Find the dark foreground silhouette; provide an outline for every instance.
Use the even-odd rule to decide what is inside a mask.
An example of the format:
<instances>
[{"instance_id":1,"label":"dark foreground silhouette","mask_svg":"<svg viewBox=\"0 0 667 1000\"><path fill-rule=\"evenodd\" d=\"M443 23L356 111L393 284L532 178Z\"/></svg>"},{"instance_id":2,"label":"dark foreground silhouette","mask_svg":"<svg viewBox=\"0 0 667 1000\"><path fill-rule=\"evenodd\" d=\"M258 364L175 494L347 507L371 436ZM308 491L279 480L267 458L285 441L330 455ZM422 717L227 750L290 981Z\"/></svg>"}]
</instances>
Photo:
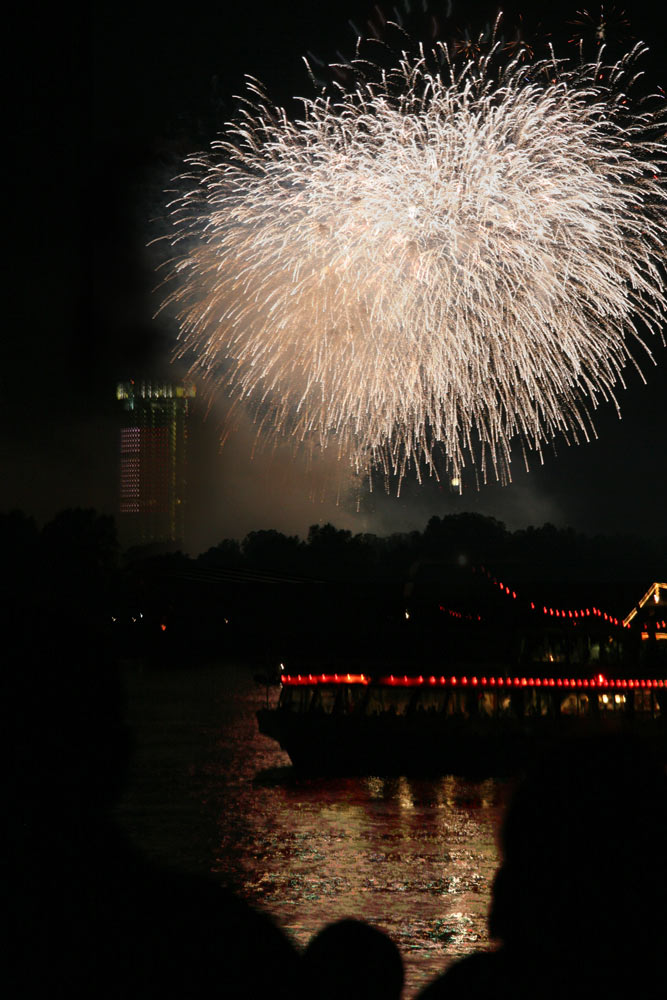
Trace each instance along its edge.
<instances>
[{"instance_id":1,"label":"dark foreground silhouette","mask_svg":"<svg viewBox=\"0 0 667 1000\"><path fill-rule=\"evenodd\" d=\"M402 992L404 975L402 961L398 948L384 933L361 921L346 919L327 926L311 940L304 954L304 986L306 995L313 1000L399 1000Z\"/></svg>"},{"instance_id":2,"label":"dark foreground silhouette","mask_svg":"<svg viewBox=\"0 0 667 1000\"><path fill-rule=\"evenodd\" d=\"M122 837L109 816L122 784L129 743L124 726L120 685L102 632L64 624L61 613L21 614L8 628L12 638L6 670L13 720L8 806L11 861L16 890L10 905L11 935L7 950L12 964L12 996L51 996L109 998L219 997L248 1000L265 997L300 998L300 956L270 920L209 880L166 870L150 863Z\"/></svg>"},{"instance_id":3,"label":"dark foreground silhouette","mask_svg":"<svg viewBox=\"0 0 667 1000\"><path fill-rule=\"evenodd\" d=\"M403 972L396 947L380 933L353 920L331 925L314 938L302 959L272 922L208 880L167 871L151 864L122 839L110 817L123 780L129 749L120 688L103 630L83 628L62 610L33 612L18 608L3 622L5 703L11 717L6 807L10 870L15 889L8 907L10 931L5 942L13 973L11 996L51 995L162 999L166 996L245 998L399 998ZM541 762L518 788L501 832L503 861L495 882L489 924L498 949L461 961L423 992L421 1000L490 998L663 997L667 965L667 778L664 767L628 738L610 737L571 745Z\"/></svg>"},{"instance_id":4,"label":"dark foreground silhouette","mask_svg":"<svg viewBox=\"0 0 667 1000\"><path fill-rule=\"evenodd\" d=\"M626 737L612 736L565 745L542 760L519 786L505 818L501 840L503 860L495 881L489 923L491 936L499 943L496 952L476 954L458 963L420 994L420 1000L493 998L664 997L667 972L667 778L664 767L636 742Z\"/></svg>"}]
</instances>

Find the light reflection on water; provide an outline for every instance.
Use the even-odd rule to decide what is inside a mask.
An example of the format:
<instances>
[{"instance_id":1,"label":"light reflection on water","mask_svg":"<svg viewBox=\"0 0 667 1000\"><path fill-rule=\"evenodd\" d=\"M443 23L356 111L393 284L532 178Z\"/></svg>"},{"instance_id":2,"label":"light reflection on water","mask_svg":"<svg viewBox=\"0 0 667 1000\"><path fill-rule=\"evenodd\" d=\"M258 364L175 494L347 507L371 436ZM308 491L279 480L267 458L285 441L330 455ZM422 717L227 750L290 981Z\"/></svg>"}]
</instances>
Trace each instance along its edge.
<instances>
[{"instance_id":1,"label":"light reflection on water","mask_svg":"<svg viewBox=\"0 0 667 1000\"><path fill-rule=\"evenodd\" d=\"M137 749L128 788L118 812L121 823L152 858L191 871L210 871L251 903L268 911L300 946L327 923L345 916L359 917L383 928L400 947L406 967L406 999L458 957L487 945L486 920L492 879L498 862L496 836L503 798L503 785L491 780L475 783L454 778L426 779L390 778L300 779L294 776L287 757L275 743L257 732L255 710L263 704L265 693L254 685L250 671L242 668L209 669L196 672L133 676L129 679L129 717L136 734Z\"/></svg>"}]
</instances>

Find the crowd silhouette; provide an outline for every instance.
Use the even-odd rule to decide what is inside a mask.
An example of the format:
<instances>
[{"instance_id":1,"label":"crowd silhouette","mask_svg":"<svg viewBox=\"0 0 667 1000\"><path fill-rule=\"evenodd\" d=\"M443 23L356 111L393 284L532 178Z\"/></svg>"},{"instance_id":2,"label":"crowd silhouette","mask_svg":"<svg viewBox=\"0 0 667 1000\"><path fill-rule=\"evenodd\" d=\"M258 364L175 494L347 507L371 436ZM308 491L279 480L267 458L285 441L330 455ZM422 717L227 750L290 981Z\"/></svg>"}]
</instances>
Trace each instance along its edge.
<instances>
[{"instance_id":1,"label":"crowd silhouette","mask_svg":"<svg viewBox=\"0 0 667 1000\"><path fill-rule=\"evenodd\" d=\"M62 609L32 611L29 620L17 613L5 627L7 698L12 714L9 796L10 857L17 890L11 907L15 985L12 996L49 992L100 997L222 996L232 998L400 998L404 973L398 948L379 930L352 919L323 928L301 955L269 918L209 880L162 869L143 858L115 827L111 809L122 787L132 741L124 722L122 691L113 657L102 631L82 626ZM629 736L607 736L564 745L540 761L517 787L501 831L502 861L494 885L488 928L495 947L457 962L421 994L420 1000L446 998L663 996L667 934L667 778L663 764Z\"/></svg>"},{"instance_id":2,"label":"crowd silhouette","mask_svg":"<svg viewBox=\"0 0 667 1000\"><path fill-rule=\"evenodd\" d=\"M667 930L667 779L664 765L631 736L612 734L564 743L544 754L518 786L506 814L501 834L502 862L494 882L488 930L497 947L459 962L421 994L420 999L469 998L664 997Z\"/></svg>"},{"instance_id":3,"label":"crowd silhouette","mask_svg":"<svg viewBox=\"0 0 667 1000\"><path fill-rule=\"evenodd\" d=\"M12 720L8 817L13 875L16 883L11 906L12 996L52 995L103 997L223 996L232 998L279 997L291 1000L300 995L301 963L295 949L269 919L211 881L161 868L149 862L119 831L111 814L122 787L131 746L131 734L126 730L120 681L102 631L76 625L62 608L31 615L29 623L16 618L5 634L10 638L6 678L11 685Z\"/></svg>"}]
</instances>

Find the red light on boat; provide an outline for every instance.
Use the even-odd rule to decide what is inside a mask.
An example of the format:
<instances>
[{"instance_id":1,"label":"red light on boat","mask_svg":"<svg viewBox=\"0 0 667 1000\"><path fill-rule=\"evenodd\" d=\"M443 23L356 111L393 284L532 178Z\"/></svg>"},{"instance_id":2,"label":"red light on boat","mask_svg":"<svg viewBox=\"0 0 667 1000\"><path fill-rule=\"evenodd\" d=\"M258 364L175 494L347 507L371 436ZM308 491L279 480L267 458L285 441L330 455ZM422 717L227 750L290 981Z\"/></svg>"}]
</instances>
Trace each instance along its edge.
<instances>
[{"instance_id":1,"label":"red light on boat","mask_svg":"<svg viewBox=\"0 0 667 1000\"><path fill-rule=\"evenodd\" d=\"M451 685L456 685L457 683L457 678L454 676L450 678L450 681Z\"/></svg>"},{"instance_id":2,"label":"red light on boat","mask_svg":"<svg viewBox=\"0 0 667 1000\"><path fill-rule=\"evenodd\" d=\"M560 687L563 685L563 682L559 677L556 681L556 685Z\"/></svg>"},{"instance_id":3,"label":"red light on boat","mask_svg":"<svg viewBox=\"0 0 667 1000\"><path fill-rule=\"evenodd\" d=\"M436 684L436 680L435 676L430 676L428 680L428 681L430 685L434 685Z\"/></svg>"},{"instance_id":4,"label":"red light on boat","mask_svg":"<svg viewBox=\"0 0 667 1000\"><path fill-rule=\"evenodd\" d=\"M490 687L491 686L495 686L496 682L495 678L491 677L489 680Z\"/></svg>"},{"instance_id":5,"label":"red light on boat","mask_svg":"<svg viewBox=\"0 0 667 1000\"><path fill-rule=\"evenodd\" d=\"M588 688L589 687L589 683L588 679L584 679L583 682L583 686L584 688Z\"/></svg>"},{"instance_id":6,"label":"red light on boat","mask_svg":"<svg viewBox=\"0 0 667 1000\"><path fill-rule=\"evenodd\" d=\"M543 607L543 612L546 616L547 612L547 608L545 607Z\"/></svg>"},{"instance_id":7,"label":"red light on boat","mask_svg":"<svg viewBox=\"0 0 667 1000\"><path fill-rule=\"evenodd\" d=\"M446 683L445 678L444 676L441 676L439 680L439 682L442 686L443 685Z\"/></svg>"},{"instance_id":8,"label":"red light on boat","mask_svg":"<svg viewBox=\"0 0 667 1000\"><path fill-rule=\"evenodd\" d=\"M534 683L535 683L536 686L541 686L543 682L542 681L540 678L536 678Z\"/></svg>"},{"instance_id":9,"label":"red light on boat","mask_svg":"<svg viewBox=\"0 0 667 1000\"><path fill-rule=\"evenodd\" d=\"M555 681L552 677L551 679L549 679L548 683L550 687L554 687L555 685Z\"/></svg>"},{"instance_id":10,"label":"red light on boat","mask_svg":"<svg viewBox=\"0 0 667 1000\"><path fill-rule=\"evenodd\" d=\"M520 681L521 686L527 686L528 682L526 678L521 678Z\"/></svg>"},{"instance_id":11,"label":"red light on boat","mask_svg":"<svg viewBox=\"0 0 667 1000\"><path fill-rule=\"evenodd\" d=\"M478 680L477 677L473 677L471 680L471 682L473 685L477 685L478 684Z\"/></svg>"},{"instance_id":12,"label":"red light on boat","mask_svg":"<svg viewBox=\"0 0 667 1000\"><path fill-rule=\"evenodd\" d=\"M512 679L511 677L507 677L505 681L505 683L509 686L513 685L512 684Z\"/></svg>"},{"instance_id":13,"label":"red light on boat","mask_svg":"<svg viewBox=\"0 0 667 1000\"><path fill-rule=\"evenodd\" d=\"M534 602L530 602L530 606L533 610L535 609L535 605Z\"/></svg>"},{"instance_id":14,"label":"red light on boat","mask_svg":"<svg viewBox=\"0 0 667 1000\"><path fill-rule=\"evenodd\" d=\"M515 686L519 686L521 682L519 678L515 676L514 680L514 684Z\"/></svg>"},{"instance_id":15,"label":"red light on boat","mask_svg":"<svg viewBox=\"0 0 667 1000\"><path fill-rule=\"evenodd\" d=\"M461 682L463 685L467 685L468 681L468 679L467 677L463 677L461 680Z\"/></svg>"},{"instance_id":16,"label":"red light on boat","mask_svg":"<svg viewBox=\"0 0 667 1000\"><path fill-rule=\"evenodd\" d=\"M497 683L499 686L503 686L504 682L504 677L503 679L502 677L497 679ZM492 682L493 684L493 679Z\"/></svg>"}]
</instances>

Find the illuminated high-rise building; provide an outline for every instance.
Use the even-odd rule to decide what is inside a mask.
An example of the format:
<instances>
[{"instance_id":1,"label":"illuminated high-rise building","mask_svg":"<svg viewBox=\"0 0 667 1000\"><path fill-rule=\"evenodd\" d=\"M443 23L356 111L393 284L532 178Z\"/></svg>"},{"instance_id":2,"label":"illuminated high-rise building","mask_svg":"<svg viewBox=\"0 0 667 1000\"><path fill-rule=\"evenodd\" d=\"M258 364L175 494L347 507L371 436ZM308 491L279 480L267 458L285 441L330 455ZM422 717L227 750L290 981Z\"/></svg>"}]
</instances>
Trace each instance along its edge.
<instances>
[{"instance_id":1,"label":"illuminated high-rise building","mask_svg":"<svg viewBox=\"0 0 667 1000\"><path fill-rule=\"evenodd\" d=\"M123 409L120 437L120 536L125 546L144 545L172 546L182 545L185 534L187 500L186 491L188 416L190 401L195 395L194 385L128 380L117 385L117 397Z\"/></svg>"}]
</instances>

